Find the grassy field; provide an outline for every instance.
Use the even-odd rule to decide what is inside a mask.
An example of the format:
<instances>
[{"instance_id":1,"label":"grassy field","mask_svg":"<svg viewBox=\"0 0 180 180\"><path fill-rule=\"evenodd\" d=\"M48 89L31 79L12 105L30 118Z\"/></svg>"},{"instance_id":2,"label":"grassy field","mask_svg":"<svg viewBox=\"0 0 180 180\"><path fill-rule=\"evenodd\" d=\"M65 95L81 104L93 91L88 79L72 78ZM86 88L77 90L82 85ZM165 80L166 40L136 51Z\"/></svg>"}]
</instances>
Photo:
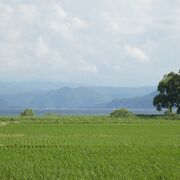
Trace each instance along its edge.
<instances>
[{"instance_id":1,"label":"grassy field","mask_svg":"<svg viewBox=\"0 0 180 180\"><path fill-rule=\"evenodd\" d=\"M161 180L164 179L173 180L180 179L180 121L176 120L171 120L159 118L128 118L114 119L107 117L45 117L41 118L28 119L16 118L0 118L0 179L69 179L121 179L125 180L134 179L140 180L143 179L150 180L157 179Z\"/></svg>"}]
</instances>

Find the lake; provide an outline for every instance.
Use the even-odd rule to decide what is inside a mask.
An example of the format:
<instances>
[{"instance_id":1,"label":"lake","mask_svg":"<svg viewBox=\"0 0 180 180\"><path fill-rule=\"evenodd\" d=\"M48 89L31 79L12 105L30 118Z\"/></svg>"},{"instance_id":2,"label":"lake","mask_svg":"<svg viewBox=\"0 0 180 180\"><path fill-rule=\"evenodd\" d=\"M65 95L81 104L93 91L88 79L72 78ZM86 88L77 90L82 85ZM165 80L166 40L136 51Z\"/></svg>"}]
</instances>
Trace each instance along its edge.
<instances>
[{"instance_id":1,"label":"lake","mask_svg":"<svg viewBox=\"0 0 180 180\"><path fill-rule=\"evenodd\" d=\"M33 111L38 115L44 115L49 113L61 115L107 115L111 113L114 109L34 109ZM16 116L20 114L23 110L24 109L0 109L0 116ZM130 109L128 110L136 114L162 114L160 113L154 109Z\"/></svg>"}]
</instances>

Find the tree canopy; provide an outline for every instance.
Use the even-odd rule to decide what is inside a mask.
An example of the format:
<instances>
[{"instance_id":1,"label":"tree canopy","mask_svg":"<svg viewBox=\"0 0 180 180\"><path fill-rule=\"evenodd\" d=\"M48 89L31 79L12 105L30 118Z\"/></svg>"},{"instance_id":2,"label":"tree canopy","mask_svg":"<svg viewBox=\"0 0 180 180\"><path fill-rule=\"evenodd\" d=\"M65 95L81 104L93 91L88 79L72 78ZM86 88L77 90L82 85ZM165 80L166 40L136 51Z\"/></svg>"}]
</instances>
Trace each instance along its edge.
<instances>
[{"instance_id":1,"label":"tree canopy","mask_svg":"<svg viewBox=\"0 0 180 180\"><path fill-rule=\"evenodd\" d=\"M126 109L118 109L114 111L110 114L110 117L116 118L123 117L135 117L135 115L131 112Z\"/></svg>"},{"instance_id":2,"label":"tree canopy","mask_svg":"<svg viewBox=\"0 0 180 180\"><path fill-rule=\"evenodd\" d=\"M160 111L164 108L168 109L170 113L172 113L172 109L175 108L177 108L177 113L180 114L180 70L178 73L172 72L171 72L168 74L164 75L163 79L159 82L158 89L159 94L158 95L154 97L153 103L157 110Z\"/></svg>"},{"instance_id":3,"label":"tree canopy","mask_svg":"<svg viewBox=\"0 0 180 180\"><path fill-rule=\"evenodd\" d=\"M26 109L22 112L21 112L20 116L34 116L34 113L32 109Z\"/></svg>"}]
</instances>

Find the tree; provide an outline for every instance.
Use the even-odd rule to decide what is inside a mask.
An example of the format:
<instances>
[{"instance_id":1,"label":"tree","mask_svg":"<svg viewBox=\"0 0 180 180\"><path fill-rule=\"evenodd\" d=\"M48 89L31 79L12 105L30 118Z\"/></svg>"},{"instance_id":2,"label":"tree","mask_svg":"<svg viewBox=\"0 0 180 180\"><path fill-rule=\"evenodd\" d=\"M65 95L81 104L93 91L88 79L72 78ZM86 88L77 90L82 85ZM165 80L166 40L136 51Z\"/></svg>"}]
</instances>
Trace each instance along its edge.
<instances>
[{"instance_id":1,"label":"tree","mask_svg":"<svg viewBox=\"0 0 180 180\"><path fill-rule=\"evenodd\" d=\"M110 117L116 118L121 117L135 117L135 115L131 112L126 109L118 109L114 111L110 114Z\"/></svg>"},{"instance_id":2,"label":"tree","mask_svg":"<svg viewBox=\"0 0 180 180\"><path fill-rule=\"evenodd\" d=\"M168 110L171 115L173 107L174 108L177 108L177 113L180 114L180 70L179 73L176 73L172 72L168 74L164 75L163 79L159 82L158 89L159 94L158 95L154 97L153 103L157 110L160 111L164 108L168 109Z\"/></svg>"},{"instance_id":3,"label":"tree","mask_svg":"<svg viewBox=\"0 0 180 180\"><path fill-rule=\"evenodd\" d=\"M19 115L22 116L29 116L27 117L31 116L34 116L34 113L32 109L26 109Z\"/></svg>"}]
</instances>

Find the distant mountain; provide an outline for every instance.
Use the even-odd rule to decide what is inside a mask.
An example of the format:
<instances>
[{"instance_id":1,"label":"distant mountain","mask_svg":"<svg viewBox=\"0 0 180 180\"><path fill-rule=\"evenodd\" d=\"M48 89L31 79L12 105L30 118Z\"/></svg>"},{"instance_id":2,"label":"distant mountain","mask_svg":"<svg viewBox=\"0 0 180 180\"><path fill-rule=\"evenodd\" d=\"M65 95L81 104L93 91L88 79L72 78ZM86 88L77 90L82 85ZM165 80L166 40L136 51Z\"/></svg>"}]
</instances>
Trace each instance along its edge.
<instances>
[{"instance_id":1,"label":"distant mountain","mask_svg":"<svg viewBox=\"0 0 180 180\"><path fill-rule=\"evenodd\" d=\"M36 93L36 91L34 92L30 92L15 94L5 95L3 96L6 100L11 106L12 107L18 108L31 107L33 108L32 104L34 101L36 99L40 97L44 94L46 93L44 92L42 92L42 93L38 91Z\"/></svg>"},{"instance_id":2,"label":"distant mountain","mask_svg":"<svg viewBox=\"0 0 180 180\"><path fill-rule=\"evenodd\" d=\"M5 108L9 106L9 105L5 100L1 99L0 100L0 108Z\"/></svg>"},{"instance_id":3,"label":"distant mountain","mask_svg":"<svg viewBox=\"0 0 180 180\"><path fill-rule=\"evenodd\" d=\"M106 102L107 102L108 98L107 98L101 94L91 89L83 87L74 88L70 88L66 87L60 89L51 91L37 98L32 102L32 106L34 107L49 108L85 108L92 107L99 103Z\"/></svg>"},{"instance_id":4,"label":"distant mountain","mask_svg":"<svg viewBox=\"0 0 180 180\"><path fill-rule=\"evenodd\" d=\"M76 87L80 86L78 84L74 84L58 82L48 82L38 81L36 82L0 82L0 98L3 95L14 95L18 94L33 93L41 93L48 92L48 91L61 88L65 86L72 87Z\"/></svg>"},{"instance_id":5,"label":"distant mountain","mask_svg":"<svg viewBox=\"0 0 180 180\"><path fill-rule=\"evenodd\" d=\"M62 83L44 82L28 82L24 83L0 83L0 99L3 99L5 101L0 107L4 106L8 107L23 108L27 107L34 108L84 108L93 107L93 108L104 107L107 103L107 107L120 99L136 97L145 95L155 91L156 87L92 87L80 87L75 84L67 87L62 87L63 85Z\"/></svg>"},{"instance_id":6,"label":"distant mountain","mask_svg":"<svg viewBox=\"0 0 180 180\"><path fill-rule=\"evenodd\" d=\"M133 108L142 109L140 108L145 109L154 108L153 105L153 100L154 96L158 93L156 92L154 92L150 94L144 96L131 98L119 99L115 99L105 105L104 106L104 107L109 108Z\"/></svg>"},{"instance_id":7,"label":"distant mountain","mask_svg":"<svg viewBox=\"0 0 180 180\"><path fill-rule=\"evenodd\" d=\"M91 87L91 89L92 89L107 97L112 100L113 99L117 99L128 98L142 96L149 94L155 91L156 89L156 87L154 86L146 86L144 87Z\"/></svg>"}]
</instances>

